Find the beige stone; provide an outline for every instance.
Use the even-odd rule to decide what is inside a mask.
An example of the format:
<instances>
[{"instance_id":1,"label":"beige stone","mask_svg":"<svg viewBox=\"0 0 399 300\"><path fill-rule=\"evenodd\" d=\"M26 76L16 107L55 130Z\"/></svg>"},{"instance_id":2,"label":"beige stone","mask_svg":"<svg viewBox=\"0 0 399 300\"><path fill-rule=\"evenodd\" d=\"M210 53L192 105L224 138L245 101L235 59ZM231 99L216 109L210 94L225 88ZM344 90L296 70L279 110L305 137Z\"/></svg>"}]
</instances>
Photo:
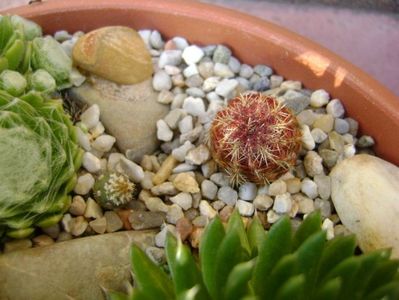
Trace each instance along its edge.
<instances>
[{"instance_id":1,"label":"beige stone","mask_svg":"<svg viewBox=\"0 0 399 300\"><path fill-rule=\"evenodd\" d=\"M151 77L153 70L151 57L149 52L142 39L134 29L122 26L107 26L90 32L80 37L73 49L73 58L74 62L78 67L97 75L120 84L133 84L141 82Z\"/></svg>"},{"instance_id":2,"label":"beige stone","mask_svg":"<svg viewBox=\"0 0 399 300\"><path fill-rule=\"evenodd\" d=\"M59 300L69 299L84 300L100 300L105 298L102 288L125 292L125 283L131 279L129 252L133 242L143 248L154 245L154 233L150 231L135 232L131 231L122 232L75 239L70 241L58 243L49 246L17 251L0 255L0 299Z\"/></svg>"},{"instance_id":3,"label":"beige stone","mask_svg":"<svg viewBox=\"0 0 399 300\"><path fill-rule=\"evenodd\" d=\"M336 210L342 222L351 232L355 233L360 247L365 252L369 252L376 249L392 247L392 256L399 259L399 168L394 165L379 158L364 154L360 154L344 160L335 166L331 173L332 199Z\"/></svg>"},{"instance_id":4,"label":"beige stone","mask_svg":"<svg viewBox=\"0 0 399 300\"><path fill-rule=\"evenodd\" d=\"M129 159L136 162L140 162L144 154L153 153L159 144L156 137L156 121L163 118L167 114L169 110L168 106L161 104L157 102L157 94L152 88L150 79L138 84L130 85L118 85L106 80L96 77L90 82L86 83L79 87L70 90L70 97L76 101L89 105L98 104L101 112L100 119L106 129L107 132L116 138L116 143L119 149L126 154Z\"/></svg>"}]
</instances>

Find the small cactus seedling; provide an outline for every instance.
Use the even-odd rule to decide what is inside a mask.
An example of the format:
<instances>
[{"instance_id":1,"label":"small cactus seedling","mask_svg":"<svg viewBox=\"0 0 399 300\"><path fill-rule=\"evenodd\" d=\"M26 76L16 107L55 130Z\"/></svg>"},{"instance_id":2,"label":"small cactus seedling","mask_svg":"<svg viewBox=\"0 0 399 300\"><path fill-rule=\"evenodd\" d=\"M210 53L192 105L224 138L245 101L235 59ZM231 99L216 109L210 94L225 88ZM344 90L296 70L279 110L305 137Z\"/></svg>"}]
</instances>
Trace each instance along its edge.
<instances>
[{"instance_id":1,"label":"small cactus seedling","mask_svg":"<svg viewBox=\"0 0 399 300\"><path fill-rule=\"evenodd\" d=\"M130 202L133 198L133 193L135 189L135 184L130 181L126 175L117 173L107 173L100 176L94 186L94 196L101 206L105 208L110 209L121 206Z\"/></svg>"},{"instance_id":2,"label":"small cactus seedling","mask_svg":"<svg viewBox=\"0 0 399 300\"><path fill-rule=\"evenodd\" d=\"M233 183L238 184L248 181L263 184L274 180L286 172L295 164L301 143L301 133L298 122L290 110L282 105L275 98L257 93L249 93L237 97L231 100L226 108L217 113L210 129L210 141L213 158L230 176Z\"/></svg>"}]
</instances>

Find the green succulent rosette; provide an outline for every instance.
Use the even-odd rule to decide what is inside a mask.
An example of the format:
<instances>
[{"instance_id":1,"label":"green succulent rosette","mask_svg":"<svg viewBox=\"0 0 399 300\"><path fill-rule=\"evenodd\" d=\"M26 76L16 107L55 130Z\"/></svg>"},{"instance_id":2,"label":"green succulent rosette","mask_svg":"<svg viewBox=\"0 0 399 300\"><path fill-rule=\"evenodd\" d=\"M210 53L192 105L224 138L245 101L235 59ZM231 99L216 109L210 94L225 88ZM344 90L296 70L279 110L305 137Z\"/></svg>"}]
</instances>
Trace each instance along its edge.
<instances>
[{"instance_id":1,"label":"green succulent rosette","mask_svg":"<svg viewBox=\"0 0 399 300\"><path fill-rule=\"evenodd\" d=\"M83 152L78 145L75 129L68 115L64 112L61 100L47 99L41 94L32 91L18 98L0 90L0 227L6 228L7 233L10 237L19 238L24 237L32 233L35 226L46 227L57 223L68 208L71 200L69 194L76 182L76 172L80 165Z\"/></svg>"}]
</instances>

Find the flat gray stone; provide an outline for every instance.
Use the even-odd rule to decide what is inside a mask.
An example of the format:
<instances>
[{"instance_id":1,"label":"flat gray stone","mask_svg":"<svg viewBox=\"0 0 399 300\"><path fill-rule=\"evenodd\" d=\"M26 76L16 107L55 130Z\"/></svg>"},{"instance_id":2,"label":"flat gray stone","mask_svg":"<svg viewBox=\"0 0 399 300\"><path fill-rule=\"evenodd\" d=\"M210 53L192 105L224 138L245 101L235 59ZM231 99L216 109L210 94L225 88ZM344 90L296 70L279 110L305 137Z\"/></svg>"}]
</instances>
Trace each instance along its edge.
<instances>
[{"instance_id":1,"label":"flat gray stone","mask_svg":"<svg viewBox=\"0 0 399 300\"><path fill-rule=\"evenodd\" d=\"M125 231L116 233L93 236L57 243L49 246L17 251L0 255L0 299L58 300L71 299L91 300L106 299L102 289L107 289L125 292L125 281L131 281L131 273L129 253L133 242L144 249L154 245L154 239L155 233L151 231Z\"/></svg>"},{"instance_id":2,"label":"flat gray stone","mask_svg":"<svg viewBox=\"0 0 399 300\"><path fill-rule=\"evenodd\" d=\"M86 83L79 87L70 90L70 94L71 98L89 105L98 104L100 108L100 119L106 129L107 132L116 138L116 144L122 152L129 151L129 159L139 162L144 154L152 153L159 145L156 136L156 121L163 118L167 114L169 110L168 106L162 104L157 101L158 93L154 91L151 85L152 79L133 85L118 85L112 82L99 78L95 77L92 83Z\"/></svg>"}]
</instances>

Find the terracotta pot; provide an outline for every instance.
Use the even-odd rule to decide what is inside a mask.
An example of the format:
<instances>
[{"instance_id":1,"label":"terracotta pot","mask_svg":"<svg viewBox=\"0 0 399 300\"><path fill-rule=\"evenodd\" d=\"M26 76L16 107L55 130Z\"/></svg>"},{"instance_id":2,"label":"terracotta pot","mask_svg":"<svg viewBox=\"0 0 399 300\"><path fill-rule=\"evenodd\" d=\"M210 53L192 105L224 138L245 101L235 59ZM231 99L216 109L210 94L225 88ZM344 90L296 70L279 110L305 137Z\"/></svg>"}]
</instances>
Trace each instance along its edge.
<instances>
[{"instance_id":1,"label":"terracotta pot","mask_svg":"<svg viewBox=\"0 0 399 300\"><path fill-rule=\"evenodd\" d=\"M79 30L87 31L106 25L127 25L136 29L149 28L158 29L166 38L178 35L184 36L194 43L204 44L223 43L232 48L235 56L245 63L252 64L262 63L272 66L275 72L289 79L302 81L307 88L314 89L322 88L327 90L332 97L340 99L344 104L348 115L359 121L361 132L372 136L376 139L375 150L380 157L399 165L399 134L395 131L399 129L399 99L386 88L356 67L331 52L304 38L280 27L254 17L223 8L186 0L63 0L38 3L28 6L12 9L6 12L26 16L39 23L48 34L63 29L73 32Z\"/></svg>"}]
</instances>

